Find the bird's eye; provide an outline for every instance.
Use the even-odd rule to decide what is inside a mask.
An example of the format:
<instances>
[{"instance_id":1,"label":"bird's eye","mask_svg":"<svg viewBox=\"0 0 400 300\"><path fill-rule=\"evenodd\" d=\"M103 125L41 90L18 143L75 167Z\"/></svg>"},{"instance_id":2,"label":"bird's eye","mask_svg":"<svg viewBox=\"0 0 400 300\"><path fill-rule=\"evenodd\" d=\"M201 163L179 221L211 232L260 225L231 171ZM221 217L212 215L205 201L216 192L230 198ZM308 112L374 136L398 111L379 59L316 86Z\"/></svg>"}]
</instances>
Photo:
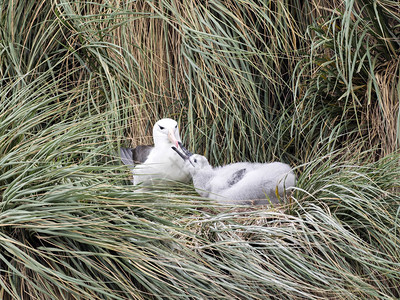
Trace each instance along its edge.
<instances>
[{"instance_id":1,"label":"bird's eye","mask_svg":"<svg viewBox=\"0 0 400 300\"><path fill-rule=\"evenodd\" d=\"M197 163L197 159L194 159L194 163Z\"/></svg>"},{"instance_id":2,"label":"bird's eye","mask_svg":"<svg viewBox=\"0 0 400 300\"><path fill-rule=\"evenodd\" d=\"M178 128L178 125L176 125L175 128Z\"/></svg>"},{"instance_id":3,"label":"bird's eye","mask_svg":"<svg viewBox=\"0 0 400 300\"><path fill-rule=\"evenodd\" d=\"M159 125L159 128L162 130L165 128Z\"/></svg>"}]
</instances>

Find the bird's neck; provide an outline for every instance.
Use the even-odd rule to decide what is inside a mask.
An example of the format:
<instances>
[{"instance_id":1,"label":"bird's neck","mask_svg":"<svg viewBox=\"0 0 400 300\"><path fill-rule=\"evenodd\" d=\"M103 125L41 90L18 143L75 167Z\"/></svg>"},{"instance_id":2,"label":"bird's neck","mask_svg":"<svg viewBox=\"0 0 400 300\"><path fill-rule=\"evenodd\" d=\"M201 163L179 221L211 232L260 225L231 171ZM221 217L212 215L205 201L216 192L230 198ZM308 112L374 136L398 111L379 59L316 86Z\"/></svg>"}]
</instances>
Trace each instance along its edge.
<instances>
[{"instance_id":1,"label":"bird's neck","mask_svg":"<svg viewBox=\"0 0 400 300\"><path fill-rule=\"evenodd\" d=\"M210 182L213 176L213 172L212 168L204 168L196 171L198 172L192 173L192 176L193 184L197 192L203 197L209 197L209 195L211 191L211 187Z\"/></svg>"},{"instance_id":2,"label":"bird's neck","mask_svg":"<svg viewBox=\"0 0 400 300\"><path fill-rule=\"evenodd\" d=\"M199 187L204 188L210 180L214 175L214 171L211 167L209 168L205 168L192 170L191 173L193 180L194 186L199 185Z\"/></svg>"},{"instance_id":3,"label":"bird's neck","mask_svg":"<svg viewBox=\"0 0 400 300\"><path fill-rule=\"evenodd\" d=\"M161 138L154 138L154 146L158 148L160 147L163 148L172 147L173 145L173 144L169 142L169 140Z\"/></svg>"}]
</instances>

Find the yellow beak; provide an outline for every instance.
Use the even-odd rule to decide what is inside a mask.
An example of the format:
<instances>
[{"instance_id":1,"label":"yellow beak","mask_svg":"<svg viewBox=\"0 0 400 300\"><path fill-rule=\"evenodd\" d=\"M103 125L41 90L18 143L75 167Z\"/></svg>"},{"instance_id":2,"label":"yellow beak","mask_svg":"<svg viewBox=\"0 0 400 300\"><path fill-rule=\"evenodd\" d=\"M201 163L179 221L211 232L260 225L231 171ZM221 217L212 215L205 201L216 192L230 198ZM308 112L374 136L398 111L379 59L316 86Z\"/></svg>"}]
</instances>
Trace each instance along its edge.
<instances>
[{"instance_id":1,"label":"yellow beak","mask_svg":"<svg viewBox=\"0 0 400 300\"><path fill-rule=\"evenodd\" d=\"M176 146L176 148L179 148L178 140L176 138L174 133L172 129L169 129L168 134L168 138L171 143L175 145L173 146Z\"/></svg>"}]
</instances>

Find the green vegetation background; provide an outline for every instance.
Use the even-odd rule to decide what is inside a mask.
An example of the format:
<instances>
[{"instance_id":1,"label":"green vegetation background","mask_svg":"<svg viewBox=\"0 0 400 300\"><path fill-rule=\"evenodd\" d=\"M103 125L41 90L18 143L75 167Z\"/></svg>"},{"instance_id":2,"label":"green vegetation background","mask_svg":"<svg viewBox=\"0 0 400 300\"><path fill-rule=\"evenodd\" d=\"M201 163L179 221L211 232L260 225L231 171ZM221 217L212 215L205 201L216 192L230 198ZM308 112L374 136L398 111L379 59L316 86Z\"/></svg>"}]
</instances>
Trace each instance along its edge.
<instances>
[{"instance_id":1,"label":"green vegetation background","mask_svg":"<svg viewBox=\"0 0 400 300\"><path fill-rule=\"evenodd\" d=\"M399 157L397 153L399 139L400 55L400 3L388 0L310 1L291 0L275 1L180 1L176 0L128 1L2 0L0 8L0 299L378 299L396 299L400 297L400 238ZM119 147L150 143L152 123L163 116L179 120L183 140L192 151L206 155L214 165L240 161L284 161L295 168L299 184L288 205L281 207L247 209L221 206L196 196L190 185L174 190L141 194L125 183L129 173L114 156Z\"/></svg>"}]
</instances>

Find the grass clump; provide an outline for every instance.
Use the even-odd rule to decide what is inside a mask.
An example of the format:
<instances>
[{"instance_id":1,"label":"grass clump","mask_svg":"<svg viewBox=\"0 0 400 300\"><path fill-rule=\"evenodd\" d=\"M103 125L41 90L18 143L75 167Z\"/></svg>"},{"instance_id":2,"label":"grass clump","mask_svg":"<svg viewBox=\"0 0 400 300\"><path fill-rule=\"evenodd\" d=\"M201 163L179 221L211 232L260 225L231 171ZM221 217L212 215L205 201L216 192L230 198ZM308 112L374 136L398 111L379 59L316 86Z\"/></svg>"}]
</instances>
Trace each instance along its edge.
<instances>
[{"instance_id":1,"label":"grass clump","mask_svg":"<svg viewBox=\"0 0 400 300\"><path fill-rule=\"evenodd\" d=\"M126 2L0 1L0 273L0 299L241 299L399 299L399 157L398 153L399 43L399 4L394 1L303 2L299 1L263 2L211 1L204 3L160 0ZM206 155L214 165L242 160L262 162L281 159L295 167L299 183L288 204L277 207L225 207L195 196L192 186L184 186L172 191L140 192L126 184L127 172L115 155L119 147L151 143L151 126L160 117L176 118L180 123L182 137L191 150Z\"/></svg>"}]
</instances>

